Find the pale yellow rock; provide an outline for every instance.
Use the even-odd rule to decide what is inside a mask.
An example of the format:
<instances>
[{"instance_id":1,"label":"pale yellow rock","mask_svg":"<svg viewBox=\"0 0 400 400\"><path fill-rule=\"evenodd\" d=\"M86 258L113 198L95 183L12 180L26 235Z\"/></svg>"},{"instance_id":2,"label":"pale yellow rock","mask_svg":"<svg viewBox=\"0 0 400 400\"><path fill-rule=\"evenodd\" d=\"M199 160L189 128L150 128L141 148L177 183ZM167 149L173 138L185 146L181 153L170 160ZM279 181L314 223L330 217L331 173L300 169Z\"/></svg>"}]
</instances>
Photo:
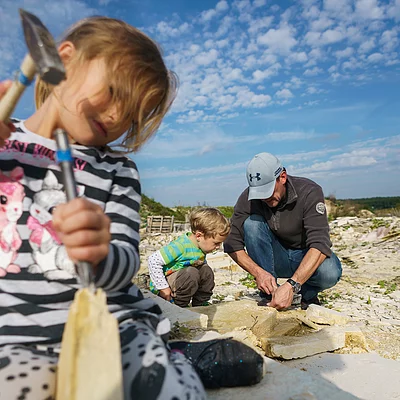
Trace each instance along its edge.
<instances>
[{"instance_id":1,"label":"pale yellow rock","mask_svg":"<svg viewBox=\"0 0 400 400\"><path fill-rule=\"evenodd\" d=\"M324 352L336 350L345 346L345 332L341 329L337 327L328 327L316 332L312 333L308 335L295 337L296 336L288 336L268 338L261 338L261 345L268 357L285 359L287 360L305 357Z\"/></svg>"},{"instance_id":2,"label":"pale yellow rock","mask_svg":"<svg viewBox=\"0 0 400 400\"><path fill-rule=\"evenodd\" d=\"M277 324L269 336L275 337L288 336L294 336L298 334L302 329L302 323L296 318L289 318L287 319L278 319Z\"/></svg>"},{"instance_id":3,"label":"pale yellow rock","mask_svg":"<svg viewBox=\"0 0 400 400\"><path fill-rule=\"evenodd\" d=\"M208 329L214 329L221 333L225 333L239 327L244 327L251 329L258 325L259 329L255 328L256 332L260 332L264 329L267 334L274 326L276 322L276 310L269 307L259 307L255 301L247 300L236 301L227 302L201 307L192 307L192 311L203 314L208 315Z\"/></svg>"},{"instance_id":4,"label":"pale yellow rock","mask_svg":"<svg viewBox=\"0 0 400 400\"><path fill-rule=\"evenodd\" d=\"M367 351L368 347L365 336L364 335L359 328L355 330L347 331L345 333L345 346L349 348L354 348L361 349Z\"/></svg>"},{"instance_id":5,"label":"pale yellow rock","mask_svg":"<svg viewBox=\"0 0 400 400\"><path fill-rule=\"evenodd\" d=\"M295 317L304 324L317 331L321 329L322 328L310 320L306 317L300 314L299 314Z\"/></svg>"},{"instance_id":6,"label":"pale yellow rock","mask_svg":"<svg viewBox=\"0 0 400 400\"><path fill-rule=\"evenodd\" d=\"M97 289L95 294L86 289L82 289L76 293L74 301L71 306L68 318L63 335L61 352L57 370L57 381L56 400L123 400L121 354L118 324L115 318L109 313L106 303L106 295L101 289Z\"/></svg>"},{"instance_id":7,"label":"pale yellow rock","mask_svg":"<svg viewBox=\"0 0 400 400\"><path fill-rule=\"evenodd\" d=\"M349 322L349 317L341 313L334 310L328 309L314 304L310 304L306 312L306 317L313 322L318 324L333 325L344 325Z\"/></svg>"}]
</instances>

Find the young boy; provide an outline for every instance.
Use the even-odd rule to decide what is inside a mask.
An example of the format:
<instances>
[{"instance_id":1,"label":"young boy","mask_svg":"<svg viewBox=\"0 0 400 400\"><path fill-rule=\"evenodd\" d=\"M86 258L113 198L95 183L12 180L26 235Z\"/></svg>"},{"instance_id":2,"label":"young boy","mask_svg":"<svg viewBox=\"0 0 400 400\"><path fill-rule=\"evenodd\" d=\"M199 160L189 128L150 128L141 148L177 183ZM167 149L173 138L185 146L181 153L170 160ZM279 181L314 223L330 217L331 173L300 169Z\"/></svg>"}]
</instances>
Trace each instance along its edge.
<instances>
[{"instance_id":1,"label":"young boy","mask_svg":"<svg viewBox=\"0 0 400 400\"><path fill-rule=\"evenodd\" d=\"M230 231L230 224L226 217L216 208L201 208L192 211L189 217L191 231L184 234L151 255L148 260L148 266L151 280L150 287L152 292L158 294L167 301L173 300L175 304L181 307L187 307L192 300L192 306L201 306L211 298L213 289L215 284L213 271L206 263L206 254L218 250Z\"/></svg>"}]
</instances>

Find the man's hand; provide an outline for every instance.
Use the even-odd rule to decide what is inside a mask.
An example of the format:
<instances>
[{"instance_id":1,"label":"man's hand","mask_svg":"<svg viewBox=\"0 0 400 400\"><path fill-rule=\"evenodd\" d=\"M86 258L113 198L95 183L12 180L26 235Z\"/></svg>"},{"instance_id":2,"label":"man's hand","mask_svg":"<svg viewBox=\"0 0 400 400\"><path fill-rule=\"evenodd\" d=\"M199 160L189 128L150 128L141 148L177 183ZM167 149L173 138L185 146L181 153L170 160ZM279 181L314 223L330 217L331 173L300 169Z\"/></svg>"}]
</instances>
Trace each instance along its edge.
<instances>
[{"instance_id":1,"label":"man's hand","mask_svg":"<svg viewBox=\"0 0 400 400\"><path fill-rule=\"evenodd\" d=\"M110 220L104 213L101 207L86 199L81 198L77 198L65 204L59 205L55 210L53 216L53 225L58 234L60 239L65 246L69 257L73 262L82 261L90 262L93 266L97 266L108 255L111 238L110 229Z\"/></svg>"},{"instance_id":2,"label":"man's hand","mask_svg":"<svg viewBox=\"0 0 400 400\"><path fill-rule=\"evenodd\" d=\"M0 121L0 147L4 147L3 146L6 140L10 137L11 132L15 132L15 128L12 123L6 124L4 122ZM6 81L0 82L0 99L2 98L11 86L12 82L8 80L9 81Z\"/></svg>"},{"instance_id":3,"label":"man's hand","mask_svg":"<svg viewBox=\"0 0 400 400\"><path fill-rule=\"evenodd\" d=\"M287 282L277 288L273 294L273 296L271 302L267 305L269 306L277 309L278 310L282 310L287 308L291 305L293 298L293 290L292 286L288 283Z\"/></svg>"},{"instance_id":4,"label":"man's hand","mask_svg":"<svg viewBox=\"0 0 400 400\"><path fill-rule=\"evenodd\" d=\"M255 276L255 277L258 289L259 289L267 294L273 294L277 288L276 278L275 280L274 276L261 268L260 267Z\"/></svg>"},{"instance_id":5,"label":"man's hand","mask_svg":"<svg viewBox=\"0 0 400 400\"><path fill-rule=\"evenodd\" d=\"M159 292L160 296L167 301L171 301L172 297L172 292L169 286L168 288L162 289Z\"/></svg>"}]
</instances>

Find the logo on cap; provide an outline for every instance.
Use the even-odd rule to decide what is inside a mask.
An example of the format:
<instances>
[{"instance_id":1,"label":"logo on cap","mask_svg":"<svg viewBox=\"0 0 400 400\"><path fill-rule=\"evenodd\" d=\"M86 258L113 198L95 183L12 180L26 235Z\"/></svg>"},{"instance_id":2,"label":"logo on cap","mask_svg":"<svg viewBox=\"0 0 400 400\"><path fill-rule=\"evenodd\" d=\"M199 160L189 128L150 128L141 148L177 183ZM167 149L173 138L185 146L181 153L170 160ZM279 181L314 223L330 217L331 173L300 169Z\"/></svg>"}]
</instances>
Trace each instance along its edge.
<instances>
[{"instance_id":1,"label":"logo on cap","mask_svg":"<svg viewBox=\"0 0 400 400\"><path fill-rule=\"evenodd\" d=\"M254 178L258 180L257 181L261 180L260 173L256 173L254 177L252 174L249 174L249 181L252 182Z\"/></svg>"},{"instance_id":2,"label":"logo on cap","mask_svg":"<svg viewBox=\"0 0 400 400\"><path fill-rule=\"evenodd\" d=\"M276 177L281 173L283 169L281 165L274 173L275 177Z\"/></svg>"}]
</instances>

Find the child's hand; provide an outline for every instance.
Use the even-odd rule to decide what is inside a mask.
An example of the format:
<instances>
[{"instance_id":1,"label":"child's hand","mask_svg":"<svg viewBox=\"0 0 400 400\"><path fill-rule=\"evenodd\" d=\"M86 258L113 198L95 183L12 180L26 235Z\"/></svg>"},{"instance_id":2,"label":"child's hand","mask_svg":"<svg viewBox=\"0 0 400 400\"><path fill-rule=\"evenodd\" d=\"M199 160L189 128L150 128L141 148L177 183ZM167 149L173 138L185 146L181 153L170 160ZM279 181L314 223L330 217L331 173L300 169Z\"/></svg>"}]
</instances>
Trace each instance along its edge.
<instances>
[{"instance_id":1,"label":"child's hand","mask_svg":"<svg viewBox=\"0 0 400 400\"><path fill-rule=\"evenodd\" d=\"M171 301L172 297L172 292L170 288L171 287L167 287L169 288L161 289L159 293L161 297L168 301Z\"/></svg>"},{"instance_id":2,"label":"child's hand","mask_svg":"<svg viewBox=\"0 0 400 400\"><path fill-rule=\"evenodd\" d=\"M15 132L15 128L12 123L6 124L4 122L0 121L0 147L2 147L7 139L10 137L11 132ZM2 81L4 82L0 82L0 99L4 96L7 91L11 86L12 82L10 81Z\"/></svg>"},{"instance_id":3,"label":"child's hand","mask_svg":"<svg viewBox=\"0 0 400 400\"><path fill-rule=\"evenodd\" d=\"M66 248L69 257L73 262L82 261L92 262L93 266L97 266L108 254L111 237L110 230L110 220L99 206L85 199L79 198L71 201L65 204L59 205L55 210L53 216L53 225Z\"/></svg>"}]
</instances>

